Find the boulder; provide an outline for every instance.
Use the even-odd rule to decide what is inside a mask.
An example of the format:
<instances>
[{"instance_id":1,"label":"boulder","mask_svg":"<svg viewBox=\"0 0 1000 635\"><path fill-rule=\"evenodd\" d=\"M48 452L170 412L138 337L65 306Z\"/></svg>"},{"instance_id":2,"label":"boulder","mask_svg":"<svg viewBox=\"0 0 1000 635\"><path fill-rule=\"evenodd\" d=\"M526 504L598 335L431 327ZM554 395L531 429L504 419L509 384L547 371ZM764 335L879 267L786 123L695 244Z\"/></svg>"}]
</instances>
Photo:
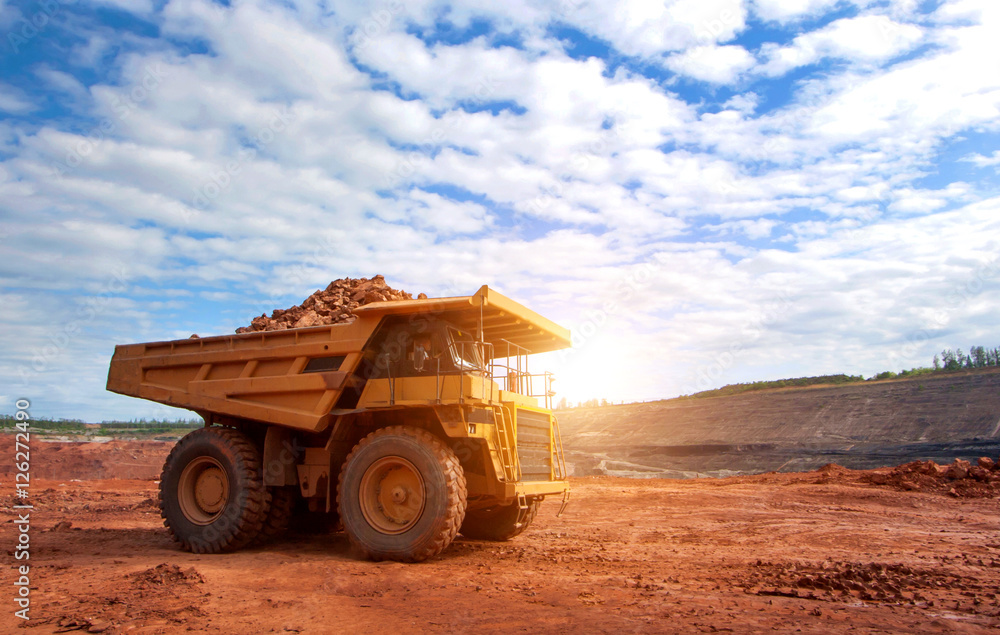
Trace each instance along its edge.
<instances>
[{"instance_id":1,"label":"boulder","mask_svg":"<svg viewBox=\"0 0 1000 635\"><path fill-rule=\"evenodd\" d=\"M959 480L964 479L968 476L971 465L969 461L961 459L957 459L947 468L946 477L953 480Z\"/></svg>"},{"instance_id":2,"label":"boulder","mask_svg":"<svg viewBox=\"0 0 1000 635\"><path fill-rule=\"evenodd\" d=\"M982 467L977 465L970 468L969 472L969 476L978 481L987 481L990 475L990 471Z\"/></svg>"}]
</instances>

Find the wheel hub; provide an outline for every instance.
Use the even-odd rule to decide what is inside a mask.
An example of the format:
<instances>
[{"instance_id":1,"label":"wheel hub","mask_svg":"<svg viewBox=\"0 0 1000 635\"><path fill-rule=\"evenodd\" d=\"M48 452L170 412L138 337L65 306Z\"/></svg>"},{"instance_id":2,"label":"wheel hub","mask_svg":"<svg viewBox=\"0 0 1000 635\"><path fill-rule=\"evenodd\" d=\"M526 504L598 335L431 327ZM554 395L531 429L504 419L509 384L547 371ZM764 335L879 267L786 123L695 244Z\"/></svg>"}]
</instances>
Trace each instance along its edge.
<instances>
[{"instance_id":1,"label":"wheel hub","mask_svg":"<svg viewBox=\"0 0 1000 635\"><path fill-rule=\"evenodd\" d=\"M360 484L360 504L362 513L369 525L381 533L393 535L403 533L415 525L422 515L425 503L424 484L423 479L416 467L409 461L401 457L390 456L378 459L365 471Z\"/></svg>"},{"instance_id":2,"label":"wheel hub","mask_svg":"<svg viewBox=\"0 0 1000 635\"><path fill-rule=\"evenodd\" d=\"M207 512L212 513L219 512L225 501L224 495L225 489L225 476L219 468L211 467L202 472L198 477L195 484L195 498L199 507Z\"/></svg>"},{"instance_id":3,"label":"wheel hub","mask_svg":"<svg viewBox=\"0 0 1000 635\"><path fill-rule=\"evenodd\" d=\"M196 458L186 465L178 480L177 499L182 512L188 521L197 525L208 525L221 515L226 505L229 495L229 479L222 465L214 457L202 456Z\"/></svg>"}]
</instances>

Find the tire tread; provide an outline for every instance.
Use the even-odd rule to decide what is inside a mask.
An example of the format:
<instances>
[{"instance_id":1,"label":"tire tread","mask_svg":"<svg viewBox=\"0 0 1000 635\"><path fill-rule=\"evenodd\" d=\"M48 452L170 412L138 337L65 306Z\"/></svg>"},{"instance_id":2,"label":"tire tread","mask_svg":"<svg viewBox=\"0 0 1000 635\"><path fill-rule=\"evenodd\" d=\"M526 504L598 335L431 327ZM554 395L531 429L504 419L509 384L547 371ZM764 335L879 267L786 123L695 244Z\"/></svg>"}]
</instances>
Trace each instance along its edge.
<instances>
[{"instance_id":1,"label":"tire tread","mask_svg":"<svg viewBox=\"0 0 1000 635\"><path fill-rule=\"evenodd\" d=\"M236 551L250 544L261 531L268 505L267 493L262 480L262 462L259 451L246 435L234 429L225 427L205 427L191 432L175 444L164 463L160 481L160 509L164 524L171 536L183 549L195 553L216 553ZM175 466L179 456L190 446L200 443L215 444L232 459L234 470L238 471L235 481L246 483L247 500L231 531L219 532L217 538L207 540L182 535L172 526L165 497L172 495L165 491L168 471L172 469L183 469L183 466Z\"/></svg>"},{"instance_id":2,"label":"tire tread","mask_svg":"<svg viewBox=\"0 0 1000 635\"><path fill-rule=\"evenodd\" d=\"M432 540L421 548L410 551L398 560L409 562L417 562L425 560L438 554L448 547L458 534L464 518L467 502L467 484L463 468L454 452L431 433L423 429L410 426L390 426L374 431L359 442L351 451L344 463L338 481L337 497L339 506L343 498L343 484L348 470L357 454L370 444L379 438L387 436L408 436L431 450L444 475L447 500L447 510L445 514L445 521ZM346 531L352 544L367 557L374 560L387 559L385 555L374 552L355 538L350 531ZM340 509L341 518L345 519L344 510Z\"/></svg>"}]
</instances>

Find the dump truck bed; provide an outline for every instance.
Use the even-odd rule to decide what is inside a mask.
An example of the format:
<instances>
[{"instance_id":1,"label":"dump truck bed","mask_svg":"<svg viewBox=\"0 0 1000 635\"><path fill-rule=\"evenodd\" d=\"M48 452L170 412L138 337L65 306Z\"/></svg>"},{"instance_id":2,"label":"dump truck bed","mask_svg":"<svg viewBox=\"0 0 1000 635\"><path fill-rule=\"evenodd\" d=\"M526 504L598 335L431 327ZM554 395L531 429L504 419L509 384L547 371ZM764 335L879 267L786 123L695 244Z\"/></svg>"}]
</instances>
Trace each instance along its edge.
<instances>
[{"instance_id":1,"label":"dump truck bed","mask_svg":"<svg viewBox=\"0 0 1000 635\"><path fill-rule=\"evenodd\" d=\"M386 316L435 317L475 333L490 344L491 358L511 356L511 348L534 354L569 347L569 331L484 285L475 295L449 298L379 302L359 307L353 323L116 346L110 366L106 389L114 392L192 410L204 416L217 415L273 423L311 432L323 431L330 425L335 405L361 363L366 347Z\"/></svg>"}]
</instances>

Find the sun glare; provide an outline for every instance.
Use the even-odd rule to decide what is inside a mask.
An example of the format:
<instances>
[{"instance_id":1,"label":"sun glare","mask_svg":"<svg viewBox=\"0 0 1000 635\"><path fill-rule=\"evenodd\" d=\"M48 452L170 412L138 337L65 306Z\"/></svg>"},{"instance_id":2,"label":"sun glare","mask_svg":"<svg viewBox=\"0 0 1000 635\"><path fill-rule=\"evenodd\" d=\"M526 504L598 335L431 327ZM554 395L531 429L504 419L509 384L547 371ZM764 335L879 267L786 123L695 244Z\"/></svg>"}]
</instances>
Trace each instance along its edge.
<instances>
[{"instance_id":1,"label":"sun glare","mask_svg":"<svg viewBox=\"0 0 1000 635\"><path fill-rule=\"evenodd\" d=\"M621 336L613 328L607 328L587 338L574 338L573 348L539 357L539 369L551 370L555 375L555 404L565 398L571 405L595 399L614 402L636 399L643 381L637 374L632 345L628 338Z\"/></svg>"}]
</instances>

